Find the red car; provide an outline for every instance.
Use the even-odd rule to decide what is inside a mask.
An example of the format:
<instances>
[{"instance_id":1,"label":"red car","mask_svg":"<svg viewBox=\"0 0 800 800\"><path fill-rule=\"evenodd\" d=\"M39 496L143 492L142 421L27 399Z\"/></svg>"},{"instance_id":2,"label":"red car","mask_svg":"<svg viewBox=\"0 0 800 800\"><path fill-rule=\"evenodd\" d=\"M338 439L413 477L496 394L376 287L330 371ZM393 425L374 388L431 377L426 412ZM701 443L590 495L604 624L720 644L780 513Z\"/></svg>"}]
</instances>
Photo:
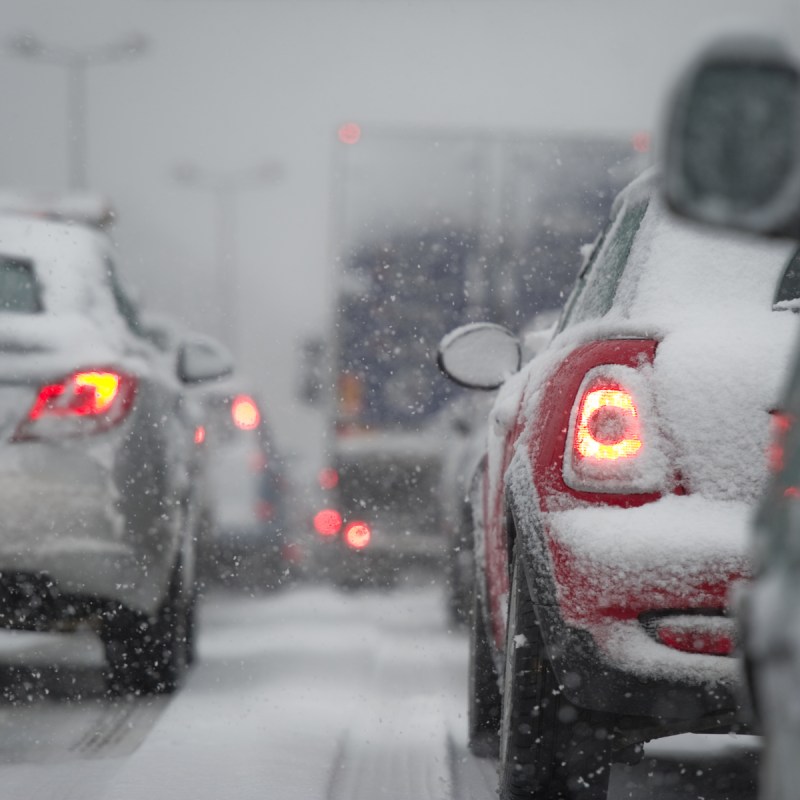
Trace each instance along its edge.
<instances>
[{"instance_id":1,"label":"red car","mask_svg":"<svg viewBox=\"0 0 800 800\"><path fill-rule=\"evenodd\" d=\"M736 722L739 675L734 621L729 615L731 587L750 576L747 526L766 476L770 427L797 327L797 316L786 311L800 292L800 271L789 244L747 240L690 228L671 217L652 193L653 176L634 181L617 199L609 225L584 263L549 346L518 373L520 344L499 326L473 325L456 330L442 341L439 364L455 381L476 388L502 387L489 419L486 457L472 496L477 571L470 672L469 730L473 752L490 754L500 748L500 797L605 798L611 761L634 759L646 740L679 732L729 730Z\"/></svg>"}]
</instances>

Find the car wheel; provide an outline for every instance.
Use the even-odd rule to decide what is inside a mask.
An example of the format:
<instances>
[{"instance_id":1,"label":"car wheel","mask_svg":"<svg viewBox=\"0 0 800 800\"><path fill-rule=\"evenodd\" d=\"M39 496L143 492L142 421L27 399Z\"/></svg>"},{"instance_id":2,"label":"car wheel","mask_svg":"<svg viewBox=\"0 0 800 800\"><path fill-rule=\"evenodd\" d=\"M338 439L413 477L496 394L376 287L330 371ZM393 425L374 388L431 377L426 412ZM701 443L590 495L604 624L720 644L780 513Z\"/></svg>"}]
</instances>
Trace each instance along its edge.
<instances>
[{"instance_id":1,"label":"car wheel","mask_svg":"<svg viewBox=\"0 0 800 800\"><path fill-rule=\"evenodd\" d=\"M181 568L179 563L174 569L167 596L153 619L121 611L113 615L104 627L102 637L104 641L109 670L108 688L115 694L170 694L180 686L190 661L191 634L189 628L191 622L189 609L182 588Z\"/></svg>"},{"instance_id":2,"label":"car wheel","mask_svg":"<svg viewBox=\"0 0 800 800\"><path fill-rule=\"evenodd\" d=\"M469 670L468 675L468 747L475 756L497 758L499 751L499 732L501 699L498 682L498 675L493 660L483 614L479 597L474 593L472 623L470 630Z\"/></svg>"},{"instance_id":3,"label":"car wheel","mask_svg":"<svg viewBox=\"0 0 800 800\"><path fill-rule=\"evenodd\" d=\"M534 797L567 800L604 800L607 795L611 759L610 736L612 728L610 716L573 706L563 694L547 657L521 564L514 558L508 620L502 713L500 737L499 793L501 800L517 800Z\"/></svg>"},{"instance_id":4,"label":"car wheel","mask_svg":"<svg viewBox=\"0 0 800 800\"><path fill-rule=\"evenodd\" d=\"M463 545L450 547L447 572L448 614L450 623L456 627L466 626L470 621L470 611L472 592L471 582L468 576L474 567L471 563L471 557L465 551Z\"/></svg>"}]
</instances>

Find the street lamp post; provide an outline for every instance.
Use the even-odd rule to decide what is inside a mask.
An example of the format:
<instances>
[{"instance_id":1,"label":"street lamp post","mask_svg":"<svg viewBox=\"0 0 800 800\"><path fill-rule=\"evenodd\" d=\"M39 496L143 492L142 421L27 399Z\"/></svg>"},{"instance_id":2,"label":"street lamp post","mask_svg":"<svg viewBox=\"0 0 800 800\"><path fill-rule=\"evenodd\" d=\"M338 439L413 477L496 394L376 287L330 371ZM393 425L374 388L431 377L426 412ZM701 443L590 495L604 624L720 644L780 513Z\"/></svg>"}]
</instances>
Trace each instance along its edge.
<instances>
[{"instance_id":1,"label":"street lamp post","mask_svg":"<svg viewBox=\"0 0 800 800\"><path fill-rule=\"evenodd\" d=\"M237 301L238 275L236 216L238 196L241 192L276 182L283 176L283 166L277 162L265 162L250 168L227 173L211 173L193 164L181 164L174 169L173 176L182 185L209 191L215 204L216 228L216 296L218 304L218 330L222 338L226 340L234 354L238 346L238 305Z\"/></svg>"},{"instance_id":2,"label":"street lamp post","mask_svg":"<svg viewBox=\"0 0 800 800\"><path fill-rule=\"evenodd\" d=\"M139 56L147 49L147 41L143 35L132 34L110 44L80 49L61 45L47 45L31 34L22 34L11 39L8 43L8 51L20 57L65 68L67 76L67 155L70 189L81 190L87 187L88 140L86 78L89 67L105 65Z\"/></svg>"}]
</instances>

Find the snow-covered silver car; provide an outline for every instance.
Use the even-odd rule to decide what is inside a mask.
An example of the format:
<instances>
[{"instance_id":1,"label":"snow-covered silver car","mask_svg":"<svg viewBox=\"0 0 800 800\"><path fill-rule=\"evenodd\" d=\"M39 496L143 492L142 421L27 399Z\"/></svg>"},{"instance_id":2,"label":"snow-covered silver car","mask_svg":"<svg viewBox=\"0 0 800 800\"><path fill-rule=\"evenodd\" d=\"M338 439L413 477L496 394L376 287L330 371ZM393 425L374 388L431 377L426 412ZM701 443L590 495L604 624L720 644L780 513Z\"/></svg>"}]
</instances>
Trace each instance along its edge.
<instances>
[{"instance_id":1,"label":"snow-covered silver car","mask_svg":"<svg viewBox=\"0 0 800 800\"><path fill-rule=\"evenodd\" d=\"M95 629L105 643L111 686L123 692L172 691L191 658L195 521L193 475L200 465L191 406L184 402L184 384L214 377L224 367L187 346L174 358L165 357L142 333L136 309L117 278L107 237L87 227L21 217L0 217L0 613L0 626L23 629L69 630L85 624Z\"/></svg>"}]
</instances>

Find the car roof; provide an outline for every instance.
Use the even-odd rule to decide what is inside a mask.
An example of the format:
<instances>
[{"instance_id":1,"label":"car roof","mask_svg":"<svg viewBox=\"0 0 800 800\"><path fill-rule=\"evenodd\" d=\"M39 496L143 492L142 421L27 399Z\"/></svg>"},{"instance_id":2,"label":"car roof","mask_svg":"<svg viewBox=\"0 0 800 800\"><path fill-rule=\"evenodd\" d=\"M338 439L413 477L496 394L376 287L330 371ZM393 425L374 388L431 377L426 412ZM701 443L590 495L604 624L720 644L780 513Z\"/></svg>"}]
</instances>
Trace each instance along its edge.
<instances>
[{"instance_id":1,"label":"car roof","mask_svg":"<svg viewBox=\"0 0 800 800\"><path fill-rule=\"evenodd\" d=\"M44 312L56 314L85 312L98 303L105 306L112 299L108 283L108 268L105 262L110 250L109 241L105 235L80 224L60 223L26 216L2 215L0 219L0 255L32 262L36 279L41 289Z\"/></svg>"}]
</instances>

